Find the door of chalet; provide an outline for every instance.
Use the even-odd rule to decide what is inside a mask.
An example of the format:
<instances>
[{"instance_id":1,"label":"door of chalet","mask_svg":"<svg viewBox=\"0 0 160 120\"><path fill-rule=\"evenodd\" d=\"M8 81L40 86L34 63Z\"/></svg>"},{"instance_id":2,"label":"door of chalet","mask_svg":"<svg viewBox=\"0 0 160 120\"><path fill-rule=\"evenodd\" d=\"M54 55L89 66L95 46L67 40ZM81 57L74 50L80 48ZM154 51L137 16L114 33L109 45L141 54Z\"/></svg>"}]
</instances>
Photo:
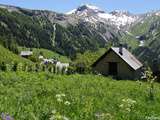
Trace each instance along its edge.
<instances>
[{"instance_id":1,"label":"door of chalet","mask_svg":"<svg viewBox=\"0 0 160 120\"><path fill-rule=\"evenodd\" d=\"M117 62L109 62L109 75L117 75L118 71L117 68Z\"/></svg>"}]
</instances>

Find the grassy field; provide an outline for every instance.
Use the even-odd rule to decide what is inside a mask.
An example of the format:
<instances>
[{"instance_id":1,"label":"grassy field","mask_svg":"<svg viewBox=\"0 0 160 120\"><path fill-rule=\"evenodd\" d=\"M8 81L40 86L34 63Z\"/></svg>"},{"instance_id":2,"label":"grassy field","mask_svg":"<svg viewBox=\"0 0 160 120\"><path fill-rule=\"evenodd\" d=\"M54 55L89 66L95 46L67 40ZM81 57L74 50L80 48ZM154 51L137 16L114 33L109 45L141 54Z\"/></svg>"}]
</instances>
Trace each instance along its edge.
<instances>
[{"instance_id":1,"label":"grassy field","mask_svg":"<svg viewBox=\"0 0 160 120\"><path fill-rule=\"evenodd\" d=\"M33 52L33 53L37 58L40 54L41 53L42 53L44 57L49 59L50 58L57 58L59 61L64 62L70 62L71 60L67 57L59 54L53 51L41 48L41 49L36 48L32 48ZM29 50L29 48L25 48L19 47L19 51L24 50Z\"/></svg>"},{"instance_id":2,"label":"grassy field","mask_svg":"<svg viewBox=\"0 0 160 120\"><path fill-rule=\"evenodd\" d=\"M30 60L26 59L23 58L18 55L17 55L13 53L7 49L0 45L0 62L4 62L9 63L14 62L23 63L27 63L32 64L32 62Z\"/></svg>"},{"instance_id":3,"label":"grassy field","mask_svg":"<svg viewBox=\"0 0 160 120\"><path fill-rule=\"evenodd\" d=\"M56 75L44 73L16 73L12 72L6 73L0 72L0 88L1 86L0 95L0 113L7 114L12 117L16 120L146 120L155 117L160 117L160 85L155 83L155 88L154 92L155 96L154 100L150 100L148 97L148 87L147 83L143 83L134 81L118 81L108 78L100 76L90 75L69 75L71 76L63 75Z\"/></svg>"}]
</instances>

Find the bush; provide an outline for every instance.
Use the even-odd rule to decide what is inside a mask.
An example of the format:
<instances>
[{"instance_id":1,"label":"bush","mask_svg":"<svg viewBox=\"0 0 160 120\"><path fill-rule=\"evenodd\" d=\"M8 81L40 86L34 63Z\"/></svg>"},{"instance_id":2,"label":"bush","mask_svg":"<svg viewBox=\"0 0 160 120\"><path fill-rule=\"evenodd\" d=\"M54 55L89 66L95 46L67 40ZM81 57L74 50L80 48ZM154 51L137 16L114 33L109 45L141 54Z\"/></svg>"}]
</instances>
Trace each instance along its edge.
<instances>
[{"instance_id":1,"label":"bush","mask_svg":"<svg viewBox=\"0 0 160 120\"><path fill-rule=\"evenodd\" d=\"M30 56L27 58L33 62L40 62L38 58L39 57L37 57L33 55L31 56Z\"/></svg>"},{"instance_id":2,"label":"bush","mask_svg":"<svg viewBox=\"0 0 160 120\"><path fill-rule=\"evenodd\" d=\"M5 62L1 62L3 63L0 63L0 69L3 71L7 70L6 69L6 67Z\"/></svg>"},{"instance_id":3,"label":"bush","mask_svg":"<svg viewBox=\"0 0 160 120\"><path fill-rule=\"evenodd\" d=\"M13 67L13 71L17 71L17 67L18 63L14 63Z\"/></svg>"}]
</instances>

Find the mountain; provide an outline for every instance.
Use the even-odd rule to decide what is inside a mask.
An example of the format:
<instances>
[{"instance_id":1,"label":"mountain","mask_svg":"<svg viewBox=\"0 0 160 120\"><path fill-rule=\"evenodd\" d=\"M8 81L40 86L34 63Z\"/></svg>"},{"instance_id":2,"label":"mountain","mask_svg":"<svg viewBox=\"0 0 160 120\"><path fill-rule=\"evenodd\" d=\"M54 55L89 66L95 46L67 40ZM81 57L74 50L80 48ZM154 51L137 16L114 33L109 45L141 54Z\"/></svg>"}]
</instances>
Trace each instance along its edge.
<instances>
[{"instance_id":1,"label":"mountain","mask_svg":"<svg viewBox=\"0 0 160 120\"><path fill-rule=\"evenodd\" d=\"M79 7L78 8L71 11L65 14L75 16L84 21L92 23L102 22L102 23L114 26L118 28L119 29L125 26L130 25L135 22L135 21L139 19L139 16L137 15L130 14L129 12L125 11L120 11L116 10L112 12L108 13L104 11L103 11L97 7L95 6L88 5L84 5Z\"/></svg>"},{"instance_id":2,"label":"mountain","mask_svg":"<svg viewBox=\"0 0 160 120\"><path fill-rule=\"evenodd\" d=\"M117 10L110 12L106 12L95 6L89 5L83 5L65 14L44 10L32 10L13 6L5 5L0 5L0 43L7 48L13 51L16 51L15 47L17 46L36 48L45 48L70 57L75 57L77 53L83 53L89 50L96 51L100 48L104 48L110 44L117 46L121 43L125 45L129 49L135 53L141 60L145 62L152 63L150 57L154 53L153 59L160 54L157 49L160 47L159 42L159 29L160 15L160 11L152 11L147 13L135 15L127 11L121 11Z\"/></svg>"},{"instance_id":3,"label":"mountain","mask_svg":"<svg viewBox=\"0 0 160 120\"><path fill-rule=\"evenodd\" d=\"M100 21L93 24L93 22L86 21L87 18L82 19L82 17L75 15L68 15L54 12L50 11L35 10L31 10L17 7L4 5L0 5L0 32L1 36L4 36L8 38L6 39L13 39L21 46L29 47L44 48L48 49L53 50L64 55L71 56L76 56L74 55L78 52L84 53L86 50L90 50L94 51L101 47L105 47L108 41L113 41L118 42L118 36L121 35L121 30L117 29L117 27L112 25L111 24ZM79 11L84 11L88 10L88 6L82 6L77 9ZM92 10L95 11L97 10Z\"/></svg>"}]
</instances>

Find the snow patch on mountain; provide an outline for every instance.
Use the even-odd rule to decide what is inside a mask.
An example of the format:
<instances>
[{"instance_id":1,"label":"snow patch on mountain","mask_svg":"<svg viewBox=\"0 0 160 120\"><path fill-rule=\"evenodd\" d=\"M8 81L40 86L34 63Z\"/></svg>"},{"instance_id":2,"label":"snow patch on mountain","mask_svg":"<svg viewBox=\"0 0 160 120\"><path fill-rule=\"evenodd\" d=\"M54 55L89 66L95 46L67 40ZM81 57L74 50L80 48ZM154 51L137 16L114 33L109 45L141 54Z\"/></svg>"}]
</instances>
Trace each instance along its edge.
<instances>
[{"instance_id":1,"label":"snow patch on mountain","mask_svg":"<svg viewBox=\"0 0 160 120\"><path fill-rule=\"evenodd\" d=\"M117 28L123 27L123 26L132 24L134 22L138 19L138 17L130 14L130 13L126 11L122 11L116 10L110 13L105 13L107 12L103 11L97 7L96 6L89 5L85 5L78 7L78 8L71 11L65 14L70 15L72 15L70 14L78 16L79 18L85 20L83 21L94 23L101 22L117 26Z\"/></svg>"},{"instance_id":2,"label":"snow patch on mountain","mask_svg":"<svg viewBox=\"0 0 160 120\"><path fill-rule=\"evenodd\" d=\"M120 16L113 15L105 13L99 13L98 16L112 22L114 24L118 27L128 25L126 24L130 24L136 21L136 18L131 16L124 15L124 14Z\"/></svg>"},{"instance_id":3,"label":"snow patch on mountain","mask_svg":"<svg viewBox=\"0 0 160 120\"><path fill-rule=\"evenodd\" d=\"M87 5L83 5L81 6L76 9L74 9L66 13L68 15L75 14L79 14L80 15L84 14L88 11L90 11L94 12L92 11L97 12L101 10L97 7L92 5L86 4Z\"/></svg>"}]
</instances>

